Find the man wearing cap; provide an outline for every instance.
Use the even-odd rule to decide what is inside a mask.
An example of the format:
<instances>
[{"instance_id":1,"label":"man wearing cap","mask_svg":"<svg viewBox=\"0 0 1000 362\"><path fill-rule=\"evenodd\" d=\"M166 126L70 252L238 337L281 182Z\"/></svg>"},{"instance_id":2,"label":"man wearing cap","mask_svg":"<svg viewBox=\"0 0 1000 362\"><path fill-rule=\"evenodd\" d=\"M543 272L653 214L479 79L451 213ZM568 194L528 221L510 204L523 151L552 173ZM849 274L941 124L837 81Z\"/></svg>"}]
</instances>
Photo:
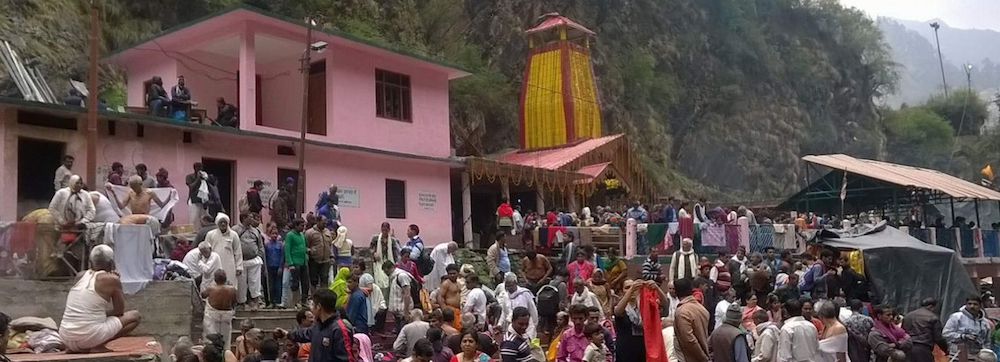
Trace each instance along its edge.
<instances>
[{"instance_id":1,"label":"man wearing cap","mask_svg":"<svg viewBox=\"0 0 1000 362\"><path fill-rule=\"evenodd\" d=\"M715 329L709 338L709 346L716 361L750 362L750 350L745 333L739 327L742 320L742 312L741 307L737 304L732 304L726 309L725 318L723 324Z\"/></svg>"}]
</instances>

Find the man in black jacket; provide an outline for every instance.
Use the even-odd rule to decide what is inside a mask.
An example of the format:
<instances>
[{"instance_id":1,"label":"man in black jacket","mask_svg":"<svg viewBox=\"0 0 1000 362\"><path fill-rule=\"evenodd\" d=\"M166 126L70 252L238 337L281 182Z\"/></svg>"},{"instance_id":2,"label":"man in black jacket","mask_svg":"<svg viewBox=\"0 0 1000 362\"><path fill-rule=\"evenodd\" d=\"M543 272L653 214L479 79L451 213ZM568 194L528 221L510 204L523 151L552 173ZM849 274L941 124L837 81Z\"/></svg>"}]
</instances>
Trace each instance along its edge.
<instances>
[{"instance_id":1,"label":"man in black jacket","mask_svg":"<svg viewBox=\"0 0 1000 362\"><path fill-rule=\"evenodd\" d=\"M948 344L946 339L942 336L943 325L939 319L937 310L938 302L932 298L926 298L921 303L921 307L907 314L904 319L902 325L905 330L910 336L913 344L913 348L908 355L910 361L921 362L930 362L935 360L932 352L935 345L939 346L944 351L948 351Z\"/></svg>"},{"instance_id":2,"label":"man in black jacket","mask_svg":"<svg viewBox=\"0 0 1000 362\"><path fill-rule=\"evenodd\" d=\"M300 329L290 333L277 327L274 332L275 336L279 338L286 335L293 341L297 343L310 343L311 347L310 352L309 362L359 362L358 358L351 353L351 346L353 342L354 328L349 322L341 319L336 306L337 294L327 289L321 289L312 295L313 304L312 311L316 319L310 329Z\"/></svg>"}]
</instances>

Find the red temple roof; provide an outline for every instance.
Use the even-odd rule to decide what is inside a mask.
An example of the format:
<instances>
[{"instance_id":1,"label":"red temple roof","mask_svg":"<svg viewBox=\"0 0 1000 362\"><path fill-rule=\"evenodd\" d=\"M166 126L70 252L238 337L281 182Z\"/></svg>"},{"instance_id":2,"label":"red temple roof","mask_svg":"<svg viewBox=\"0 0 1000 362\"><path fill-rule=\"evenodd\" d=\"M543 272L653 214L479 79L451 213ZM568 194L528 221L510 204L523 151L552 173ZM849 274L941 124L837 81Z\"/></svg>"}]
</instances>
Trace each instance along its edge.
<instances>
[{"instance_id":1,"label":"red temple roof","mask_svg":"<svg viewBox=\"0 0 1000 362\"><path fill-rule=\"evenodd\" d=\"M550 13L543 15L544 19L539 24L525 31L526 34L531 34L544 31L555 28L559 26L564 26L581 31L589 35L593 35L597 34L576 22L557 13Z\"/></svg>"}]
</instances>

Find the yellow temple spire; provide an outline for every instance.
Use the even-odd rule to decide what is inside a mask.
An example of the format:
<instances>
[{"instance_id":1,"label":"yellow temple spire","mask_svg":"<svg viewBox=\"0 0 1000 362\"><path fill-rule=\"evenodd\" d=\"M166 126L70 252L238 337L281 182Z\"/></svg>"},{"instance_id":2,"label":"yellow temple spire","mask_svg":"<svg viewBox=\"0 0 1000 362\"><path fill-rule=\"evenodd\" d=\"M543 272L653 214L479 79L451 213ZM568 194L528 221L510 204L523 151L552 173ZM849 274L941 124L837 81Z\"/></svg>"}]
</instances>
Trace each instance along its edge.
<instances>
[{"instance_id":1,"label":"yellow temple spire","mask_svg":"<svg viewBox=\"0 0 1000 362\"><path fill-rule=\"evenodd\" d=\"M579 140L600 137L602 133L600 106L590 58L590 39L597 34L573 21L556 13L550 13L542 16L540 23L526 31L529 47L523 78L519 110L521 149L532 149L552 147L572 143Z\"/></svg>"}]
</instances>

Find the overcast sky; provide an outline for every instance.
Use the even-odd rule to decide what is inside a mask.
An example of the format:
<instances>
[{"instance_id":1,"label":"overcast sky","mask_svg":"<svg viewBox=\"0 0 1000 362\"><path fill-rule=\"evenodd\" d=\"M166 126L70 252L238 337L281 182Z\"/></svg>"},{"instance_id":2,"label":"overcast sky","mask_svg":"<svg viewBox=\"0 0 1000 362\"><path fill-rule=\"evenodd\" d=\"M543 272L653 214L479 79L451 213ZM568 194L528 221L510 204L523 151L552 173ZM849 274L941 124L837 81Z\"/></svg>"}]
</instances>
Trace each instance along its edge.
<instances>
[{"instance_id":1,"label":"overcast sky","mask_svg":"<svg viewBox=\"0 0 1000 362\"><path fill-rule=\"evenodd\" d=\"M938 18L950 26L958 28L971 28L1000 30L1000 0L840 0L845 6L856 7L866 12L872 16L885 16L907 20L923 21Z\"/></svg>"}]
</instances>

